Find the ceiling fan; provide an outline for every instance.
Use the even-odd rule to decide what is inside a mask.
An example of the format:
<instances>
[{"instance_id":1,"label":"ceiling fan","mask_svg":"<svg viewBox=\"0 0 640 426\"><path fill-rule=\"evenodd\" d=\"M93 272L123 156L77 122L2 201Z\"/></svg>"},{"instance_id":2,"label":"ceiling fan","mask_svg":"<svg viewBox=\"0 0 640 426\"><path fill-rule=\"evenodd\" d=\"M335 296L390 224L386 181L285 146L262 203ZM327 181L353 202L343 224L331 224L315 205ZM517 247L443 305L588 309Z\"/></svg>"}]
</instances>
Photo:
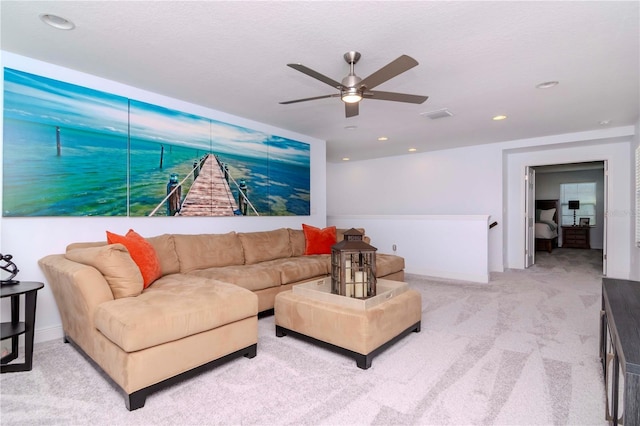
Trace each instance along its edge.
<instances>
[{"instance_id":1,"label":"ceiling fan","mask_svg":"<svg viewBox=\"0 0 640 426\"><path fill-rule=\"evenodd\" d=\"M340 97L345 104L345 112L347 118L359 115L359 102L364 98L368 99L392 101L421 104L427 100L429 96L424 96L391 92L370 90L375 87L408 70L418 65L416 60L406 55L401 56L378 70L364 79L360 78L355 74L354 67L361 57L360 52L351 51L344 54L344 58L350 67L349 74L343 78L341 83L330 78L301 64L287 64L288 66L312 77L337 89L340 93L280 102L281 105L333 97Z\"/></svg>"}]
</instances>

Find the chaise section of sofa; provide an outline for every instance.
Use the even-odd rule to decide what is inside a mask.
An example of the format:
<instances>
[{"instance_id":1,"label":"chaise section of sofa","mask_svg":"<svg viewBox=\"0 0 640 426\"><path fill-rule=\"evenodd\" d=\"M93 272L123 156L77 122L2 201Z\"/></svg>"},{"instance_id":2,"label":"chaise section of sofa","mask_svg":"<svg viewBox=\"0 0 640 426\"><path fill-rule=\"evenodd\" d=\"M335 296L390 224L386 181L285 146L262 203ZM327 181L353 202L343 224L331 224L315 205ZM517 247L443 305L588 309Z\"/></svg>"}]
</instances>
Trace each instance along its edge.
<instances>
[{"instance_id":1,"label":"chaise section of sofa","mask_svg":"<svg viewBox=\"0 0 640 426\"><path fill-rule=\"evenodd\" d=\"M161 278L139 295L116 298L105 276L94 267L69 260L63 255L49 255L39 261L53 293L60 312L66 341L73 343L110 377L124 391L127 408L133 410L143 406L147 395L160 386L205 366L214 365L238 356L255 357L257 345L257 296L250 291L234 285L214 280L170 274Z\"/></svg>"}]
</instances>

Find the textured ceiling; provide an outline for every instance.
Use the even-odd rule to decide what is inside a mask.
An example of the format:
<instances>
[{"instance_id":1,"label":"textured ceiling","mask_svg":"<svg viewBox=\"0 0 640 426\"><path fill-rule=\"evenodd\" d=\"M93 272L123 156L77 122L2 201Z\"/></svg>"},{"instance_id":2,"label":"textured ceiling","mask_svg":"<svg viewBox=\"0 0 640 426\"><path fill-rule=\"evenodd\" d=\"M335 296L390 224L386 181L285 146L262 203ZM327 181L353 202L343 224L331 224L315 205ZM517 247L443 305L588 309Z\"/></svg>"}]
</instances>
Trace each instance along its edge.
<instances>
[{"instance_id":1,"label":"textured ceiling","mask_svg":"<svg viewBox=\"0 0 640 426\"><path fill-rule=\"evenodd\" d=\"M1 1L1 49L282 128L327 140L327 161L337 161L346 156L354 160L406 154L411 146L419 152L603 128L600 122L607 119L612 127L636 124L639 114L640 19L638 2L441 2L437 1L387 2L244 2L19 1ZM335 93L331 87L286 66L290 63L301 63L339 82L349 71L341 55L353 49L363 54L354 71L363 78L405 53L421 64L375 89L430 96L422 105L363 99L358 117L345 118L343 104L337 97L282 106L277 102ZM37 17L42 13L58 14L76 23L73 31L60 31L47 26ZM433 121L420 114L448 107L454 116ZM554 89L535 89L536 84L552 80L561 82ZM492 115L507 114L508 120L494 122ZM389 141L377 141L378 136L387 136Z\"/></svg>"}]
</instances>

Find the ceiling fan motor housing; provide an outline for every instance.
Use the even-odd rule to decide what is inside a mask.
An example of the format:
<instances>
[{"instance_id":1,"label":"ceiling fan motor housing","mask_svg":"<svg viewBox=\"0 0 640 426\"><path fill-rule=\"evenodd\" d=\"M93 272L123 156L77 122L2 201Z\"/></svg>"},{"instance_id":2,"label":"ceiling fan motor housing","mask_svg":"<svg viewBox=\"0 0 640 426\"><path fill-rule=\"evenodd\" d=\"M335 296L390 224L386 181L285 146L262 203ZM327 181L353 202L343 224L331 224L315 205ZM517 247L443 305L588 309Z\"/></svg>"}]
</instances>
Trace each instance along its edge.
<instances>
[{"instance_id":1,"label":"ceiling fan motor housing","mask_svg":"<svg viewBox=\"0 0 640 426\"><path fill-rule=\"evenodd\" d=\"M359 88L360 83L363 79L353 74L352 76L351 74L345 77L344 77L342 81L342 85L346 88Z\"/></svg>"}]
</instances>

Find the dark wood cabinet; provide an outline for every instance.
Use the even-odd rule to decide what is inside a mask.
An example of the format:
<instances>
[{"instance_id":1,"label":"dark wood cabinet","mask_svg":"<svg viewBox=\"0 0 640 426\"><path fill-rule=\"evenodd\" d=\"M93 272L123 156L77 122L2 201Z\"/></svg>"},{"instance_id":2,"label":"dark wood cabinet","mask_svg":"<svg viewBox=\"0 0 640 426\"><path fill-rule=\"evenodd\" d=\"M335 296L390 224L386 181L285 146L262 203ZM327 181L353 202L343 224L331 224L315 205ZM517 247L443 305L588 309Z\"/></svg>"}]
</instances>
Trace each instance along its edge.
<instances>
[{"instance_id":1,"label":"dark wood cabinet","mask_svg":"<svg viewBox=\"0 0 640 426\"><path fill-rule=\"evenodd\" d=\"M640 282L618 279L603 278L602 284L602 305L600 331L600 356L603 367L606 397L606 419L613 425L640 425Z\"/></svg>"},{"instance_id":2,"label":"dark wood cabinet","mask_svg":"<svg viewBox=\"0 0 640 426\"><path fill-rule=\"evenodd\" d=\"M562 247L569 248L579 248L590 249L590 227L582 226L562 226Z\"/></svg>"}]
</instances>

